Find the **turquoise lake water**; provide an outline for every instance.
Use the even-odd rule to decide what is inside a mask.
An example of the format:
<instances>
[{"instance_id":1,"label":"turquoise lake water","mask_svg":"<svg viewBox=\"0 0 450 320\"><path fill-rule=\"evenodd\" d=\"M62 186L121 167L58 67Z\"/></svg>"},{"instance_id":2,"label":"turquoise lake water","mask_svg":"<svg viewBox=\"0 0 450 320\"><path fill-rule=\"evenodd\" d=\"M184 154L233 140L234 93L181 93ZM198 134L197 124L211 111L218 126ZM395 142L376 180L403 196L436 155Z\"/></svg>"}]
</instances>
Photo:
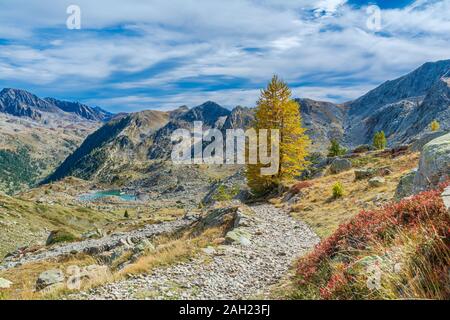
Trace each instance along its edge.
<instances>
[{"instance_id":1,"label":"turquoise lake water","mask_svg":"<svg viewBox=\"0 0 450 320\"><path fill-rule=\"evenodd\" d=\"M108 190L106 191L98 191L98 192L81 195L79 198L82 201L93 201L113 196L117 197L124 201L137 201L137 197L134 195L127 194L119 192L121 191L119 190Z\"/></svg>"}]
</instances>

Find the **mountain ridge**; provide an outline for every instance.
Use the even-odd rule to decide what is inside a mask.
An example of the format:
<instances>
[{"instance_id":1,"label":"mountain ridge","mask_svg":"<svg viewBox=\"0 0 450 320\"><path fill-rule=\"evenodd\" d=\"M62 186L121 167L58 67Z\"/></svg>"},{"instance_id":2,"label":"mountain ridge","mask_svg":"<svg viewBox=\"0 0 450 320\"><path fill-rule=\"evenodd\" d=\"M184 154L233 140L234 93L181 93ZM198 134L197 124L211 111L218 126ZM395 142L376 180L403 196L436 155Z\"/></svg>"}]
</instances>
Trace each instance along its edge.
<instances>
[{"instance_id":1,"label":"mountain ridge","mask_svg":"<svg viewBox=\"0 0 450 320\"><path fill-rule=\"evenodd\" d=\"M409 142L418 137L426 131L431 121L436 119L440 122L443 130L450 130L450 79L444 76L450 73L450 60L443 60L432 63L425 63L417 69L399 78L385 82L354 101L341 104L304 98L294 99L299 103L303 124L313 142L312 151L326 152L331 139L336 139L348 147L353 147L366 143L371 143L374 133L381 130L385 131L388 140L391 145ZM171 133L178 129L192 129L194 121L203 121L204 129L215 128L221 130L250 127L254 119L254 109L238 106L231 110L223 107L211 100L192 108L182 106L172 111L159 111L151 110L114 115L104 126L87 138L81 146L85 153L77 150L63 162L53 175L49 176L46 182L61 178L73 173L78 177L89 179L102 174L108 176L108 168L118 168L117 163L156 160L167 160L170 156L173 143L170 139ZM93 159L100 162L96 168L88 168L87 164ZM80 111L78 103L63 106L72 107L71 111ZM93 138L97 143L91 144Z\"/></svg>"},{"instance_id":2,"label":"mountain ridge","mask_svg":"<svg viewBox=\"0 0 450 320\"><path fill-rule=\"evenodd\" d=\"M44 119L45 115L54 116L62 118L71 118L70 120L75 121L74 116L78 116L82 120L105 122L109 120L113 117L113 114L98 107L91 107L78 102L73 102L65 101L53 98L41 98L23 89L5 88L0 91L0 112L19 117L26 117L36 121L40 121Z\"/></svg>"}]
</instances>

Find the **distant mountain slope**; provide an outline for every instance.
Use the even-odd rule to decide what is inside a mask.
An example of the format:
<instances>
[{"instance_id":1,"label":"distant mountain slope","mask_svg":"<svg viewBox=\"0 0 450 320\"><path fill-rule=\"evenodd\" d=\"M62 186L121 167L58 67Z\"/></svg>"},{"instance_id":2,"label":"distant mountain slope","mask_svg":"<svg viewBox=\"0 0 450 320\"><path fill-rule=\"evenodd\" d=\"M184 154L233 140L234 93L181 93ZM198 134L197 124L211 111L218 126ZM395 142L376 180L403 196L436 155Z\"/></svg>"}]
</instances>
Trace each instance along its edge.
<instances>
[{"instance_id":1,"label":"distant mountain slope","mask_svg":"<svg viewBox=\"0 0 450 320\"><path fill-rule=\"evenodd\" d=\"M31 93L24 90L8 88L4 88L0 93L0 112L19 117L26 117L38 121L62 120L75 121L82 121L86 120L93 121L107 121L114 115L98 107L92 107L76 102L71 102L63 101L52 98L48 98L42 99Z\"/></svg>"},{"instance_id":2,"label":"distant mountain slope","mask_svg":"<svg viewBox=\"0 0 450 320\"><path fill-rule=\"evenodd\" d=\"M172 147L171 134L178 129L185 129L192 130L195 121L202 121L204 130L205 129L213 128L222 129L223 126L227 118L231 113L231 111L213 102L209 101L208 102L181 113L177 110L175 116L172 116L170 122L168 123L154 134L153 142L149 149L148 154L149 159L165 159L169 158L172 151Z\"/></svg>"},{"instance_id":3,"label":"distant mountain slope","mask_svg":"<svg viewBox=\"0 0 450 320\"><path fill-rule=\"evenodd\" d=\"M245 129L251 127L255 117L254 113L255 109L254 108L250 108L238 106L233 109L227 118L223 126L224 130L236 128L241 128Z\"/></svg>"},{"instance_id":4,"label":"distant mountain slope","mask_svg":"<svg viewBox=\"0 0 450 320\"><path fill-rule=\"evenodd\" d=\"M99 181L111 183L123 180L125 176L133 176L127 182L141 175L136 172L147 172L147 168L156 168L148 164L154 161L170 159L173 146L171 135L176 129L186 129L191 130L195 121L201 121L204 129L216 128L224 132L228 129L249 128L254 120L254 109L239 106L230 111L213 102L209 101L190 110L184 106L170 112L146 111L125 115L117 116L87 138L83 144L71 155L64 162L45 182L58 180L70 175L85 179L95 179ZM342 137L342 123L345 112L344 107L329 103L303 99L299 100L305 126L315 141L313 149L317 151L326 149L329 143L329 139Z\"/></svg>"},{"instance_id":5,"label":"distant mountain slope","mask_svg":"<svg viewBox=\"0 0 450 320\"><path fill-rule=\"evenodd\" d=\"M385 105L407 99L419 97L427 95L428 91L443 77L450 71L450 60L444 60L442 61L426 63L412 72L395 80L387 81L378 87L370 91L361 97L348 104L350 116L367 116L378 110Z\"/></svg>"},{"instance_id":6,"label":"distant mountain slope","mask_svg":"<svg viewBox=\"0 0 450 320\"><path fill-rule=\"evenodd\" d=\"M390 144L406 142L422 133L433 119L438 119L447 128L450 121L449 114L450 103L448 97L448 77L450 73L450 59L431 63L427 63L410 73L393 81L388 81L354 101L347 104L348 114L344 122L345 142L349 145L356 145L370 142L377 130L384 130Z\"/></svg>"},{"instance_id":7,"label":"distant mountain slope","mask_svg":"<svg viewBox=\"0 0 450 320\"><path fill-rule=\"evenodd\" d=\"M69 155L80 145L87 135L98 127L98 122L87 121L77 122L76 123L60 121L56 124L52 125L47 124L40 121L36 121L28 117L19 117L0 112L0 192L10 193L9 194L25 190L35 185L42 179L47 176Z\"/></svg>"},{"instance_id":8,"label":"distant mountain slope","mask_svg":"<svg viewBox=\"0 0 450 320\"><path fill-rule=\"evenodd\" d=\"M56 106L63 111L76 114L85 119L95 121L102 121L102 122L110 120L112 118L113 114L98 107L92 107L82 104L78 102L73 102L63 101L52 98L45 98L44 100Z\"/></svg>"},{"instance_id":9,"label":"distant mountain slope","mask_svg":"<svg viewBox=\"0 0 450 320\"><path fill-rule=\"evenodd\" d=\"M82 145L63 162L44 182L55 181L70 175L85 179L90 179L104 175L109 176L115 167L122 165L127 165L131 166L132 162L146 160L148 148L152 140L151 135L169 121L170 116L170 112L152 111L143 111L136 113L117 116L86 138Z\"/></svg>"},{"instance_id":10,"label":"distant mountain slope","mask_svg":"<svg viewBox=\"0 0 450 320\"><path fill-rule=\"evenodd\" d=\"M42 117L42 112L48 112L59 113L59 109L47 101L43 100L32 94L23 90L19 90L7 88L0 91L0 112L9 114L14 116L23 117L28 117L34 120L40 120Z\"/></svg>"},{"instance_id":11,"label":"distant mountain slope","mask_svg":"<svg viewBox=\"0 0 450 320\"><path fill-rule=\"evenodd\" d=\"M317 101L309 99L295 99L299 104L304 127L307 128L307 134L310 136L312 144L311 150L325 152L329 145L331 140L334 139L341 140L344 134L343 125L346 110L344 106L335 104L328 102Z\"/></svg>"},{"instance_id":12,"label":"distant mountain slope","mask_svg":"<svg viewBox=\"0 0 450 320\"><path fill-rule=\"evenodd\" d=\"M375 131L384 130L391 145L410 141L428 130L429 123L436 118L444 130L450 129L450 109L449 78L445 75L450 74L450 60L425 64L413 72L398 79L386 82L355 101L340 105L328 102L316 101L309 99L296 99L300 106L303 124L312 140L311 151L326 152L331 139L338 139L350 147L365 143L371 143ZM190 110L185 106L170 112L147 111L133 114L118 115L102 128L88 138L78 150L63 163L48 181L62 178L68 175L89 179L98 178L103 181L111 182L117 176L124 176L124 171L131 177L138 171L145 172L145 165L139 169L135 165L141 162L170 159L172 148L171 134L177 129L192 129L194 121L203 121L204 129L215 128L223 131L235 128L248 128L254 120L254 109L241 107L237 107L231 111L213 102L209 101Z\"/></svg>"}]
</instances>

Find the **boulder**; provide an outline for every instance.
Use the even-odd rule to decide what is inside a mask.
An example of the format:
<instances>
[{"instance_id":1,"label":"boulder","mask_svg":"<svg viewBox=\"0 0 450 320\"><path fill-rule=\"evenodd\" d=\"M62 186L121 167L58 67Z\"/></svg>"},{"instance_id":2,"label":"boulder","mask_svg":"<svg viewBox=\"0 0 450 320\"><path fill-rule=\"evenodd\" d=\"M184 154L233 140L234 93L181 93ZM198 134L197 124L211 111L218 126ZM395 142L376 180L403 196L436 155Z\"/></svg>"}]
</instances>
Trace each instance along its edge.
<instances>
[{"instance_id":1,"label":"boulder","mask_svg":"<svg viewBox=\"0 0 450 320\"><path fill-rule=\"evenodd\" d=\"M365 169L356 169L355 172L355 179L358 180L362 180L371 178L376 174L376 170L375 169L367 168Z\"/></svg>"},{"instance_id":2,"label":"boulder","mask_svg":"<svg viewBox=\"0 0 450 320\"><path fill-rule=\"evenodd\" d=\"M429 132L423 135L412 143L411 148L412 152L420 152L422 151L424 146L431 141L442 136L446 134L446 132L442 131L439 131L435 132Z\"/></svg>"},{"instance_id":3,"label":"boulder","mask_svg":"<svg viewBox=\"0 0 450 320\"><path fill-rule=\"evenodd\" d=\"M400 199L411 196L414 192L413 193L414 185L414 179L417 172L417 168L405 174L401 177L398 185L396 190L395 197L396 199Z\"/></svg>"},{"instance_id":4,"label":"boulder","mask_svg":"<svg viewBox=\"0 0 450 320\"><path fill-rule=\"evenodd\" d=\"M56 285L61 284L65 281L65 277L63 272L62 271L58 269L53 269L55 270L49 270L44 272L40 274L36 282L36 291L40 291L48 287Z\"/></svg>"},{"instance_id":5,"label":"boulder","mask_svg":"<svg viewBox=\"0 0 450 320\"><path fill-rule=\"evenodd\" d=\"M222 237L218 238L217 238L213 240L213 244L218 245L223 245L226 241L226 239Z\"/></svg>"},{"instance_id":6,"label":"boulder","mask_svg":"<svg viewBox=\"0 0 450 320\"><path fill-rule=\"evenodd\" d=\"M450 134L447 134L431 141L424 146L421 156L417 173L414 179L414 187L413 191L417 193L427 189L435 187L440 183L445 181L450 176Z\"/></svg>"},{"instance_id":7,"label":"boulder","mask_svg":"<svg viewBox=\"0 0 450 320\"><path fill-rule=\"evenodd\" d=\"M449 212L450 214L450 187L447 187L444 191L442 195L442 198L444 202L444 204Z\"/></svg>"},{"instance_id":8,"label":"boulder","mask_svg":"<svg viewBox=\"0 0 450 320\"><path fill-rule=\"evenodd\" d=\"M92 265L82 268L81 273L81 278L86 279L92 282L101 281L105 279L106 277L110 276L110 272L108 267L107 266L95 265Z\"/></svg>"},{"instance_id":9,"label":"boulder","mask_svg":"<svg viewBox=\"0 0 450 320\"><path fill-rule=\"evenodd\" d=\"M216 251L214 247L210 246L207 247L202 249L203 252L208 255L215 255L216 253Z\"/></svg>"},{"instance_id":10,"label":"boulder","mask_svg":"<svg viewBox=\"0 0 450 320\"><path fill-rule=\"evenodd\" d=\"M225 237L226 243L230 244L235 243L237 243L246 246L250 245L251 243L250 238L251 240L251 235L243 229L237 228L227 233Z\"/></svg>"},{"instance_id":11,"label":"boulder","mask_svg":"<svg viewBox=\"0 0 450 320\"><path fill-rule=\"evenodd\" d=\"M7 289L11 287L13 283L10 281L6 279L2 278L0 278L0 289Z\"/></svg>"},{"instance_id":12,"label":"boulder","mask_svg":"<svg viewBox=\"0 0 450 320\"><path fill-rule=\"evenodd\" d=\"M369 186L372 187L380 187L384 185L385 183L385 179L382 177L374 177L369 180Z\"/></svg>"},{"instance_id":13,"label":"boulder","mask_svg":"<svg viewBox=\"0 0 450 320\"><path fill-rule=\"evenodd\" d=\"M97 230L93 230L83 233L81 237L83 240L88 239L96 239L101 238L105 236L104 232L100 229L95 229Z\"/></svg>"},{"instance_id":14,"label":"boulder","mask_svg":"<svg viewBox=\"0 0 450 320\"><path fill-rule=\"evenodd\" d=\"M120 248L120 247L113 250L105 252L99 253L101 254L96 255L96 257L100 263L105 263L103 264L111 265L120 258L121 258L124 253L124 252L123 248Z\"/></svg>"},{"instance_id":15,"label":"boulder","mask_svg":"<svg viewBox=\"0 0 450 320\"><path fill-rule=\"evenodd\" d=\"M51 231L46 241L46 245L48 246L53 244L67 242L72 242L77 240L76 236L64 230L53 230L55 231Z\"/></svg>"},{"instance_id":16,"label":"boulder","mask_svg":"<svg viewBox=\"0 0 450 320\"><path fill-rule=\"evenodd\" d=\"M80 267L76 265L72 265L67 268L68 279L67 280L67 288L71 290L80 290L81 282L86 281L93 283L103 281L108 278L111 274L107 266L93 265L88 266L84 267Z\"/></svg>"},{"instance_id":17,"label":"boulder","mask_svg":"<svg viewBox=\"0 0 450 320\"><path fill-rule=\"evenodd\" d=\"M207 229L217 227L225 227L226 230L230 230L237 226L242 215L239 208L240 207L233 206L229 207L213 209L209 210L200 220L195 226L193 230L193 234L197 235Z\"/></svg>"},{"instance_id":18,"label":"boulder","mask_svg":"<svg viewBox=\"0 0 450 320\"><path fill-rule=\"evenodd\" d=\"M133 253L141 253L147 251L155 251L156 249L154 245L152 244L150 240L146 239L144 239L136 245L133 249Z\"/></svg>"},{"instance_id":19,"label":"boulder","mask_svg":"<svg viewBox=\"0 0 450 320\"><path fill-rule=\"evenodd\" d=\"M352 168L352 164L350 160L346 159L338 158L336 158L331 164L330 168L331 172L336 174L339 173L346 171Z\"/></svg>"}]
</instances>

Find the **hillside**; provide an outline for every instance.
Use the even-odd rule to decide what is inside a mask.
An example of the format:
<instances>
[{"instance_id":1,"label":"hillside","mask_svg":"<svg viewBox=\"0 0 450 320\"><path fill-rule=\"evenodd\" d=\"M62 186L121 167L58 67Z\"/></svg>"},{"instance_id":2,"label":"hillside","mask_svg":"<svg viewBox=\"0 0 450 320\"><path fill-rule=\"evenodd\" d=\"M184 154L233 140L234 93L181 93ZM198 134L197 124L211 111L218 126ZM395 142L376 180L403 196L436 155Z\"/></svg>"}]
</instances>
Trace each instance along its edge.
<instances>
[{"instance_id":1,"label":"hillside","mask_svg":"<svg viewBox=\"0 0 450 320\"><path fill-rule=\"evenodd\" d=\"M96 177L102 177L107 180L111 175L108 171L109 166L119 166L123 164L131 167L134 162L146 160L148 145L151 141L150 136L169 121L170 114L166 112L152 111L143 111L143 112L127 115L118 116L107 123L98 130L86 138L82 145L61 164L54 173L47 178L44 182L54 181L70 175L85 179L93 179Z\"/></svg>"},{"instance_id":2,"label":"hillside","mask_svg":"<svg viewBox=\"0 0 450 320\"><path fill-rule=\"evenodd\" d=\"M94 108L78 103L65 102L50 98L42 99L24 90L12 89L3 89L0 93L0 190L10 194L25 190L35 185L54 170L58 165L80 145L87 135L98 128L102 122L110 118L111 114L99 108Z\"/></svg>"},{"instance_id":3,"label":"hillside","mask_svg":"<svg viewBox=\"0 0 450 320\"><path fill-rule=\"evenodd\" d=\"M395 80L388 81L354 101L341 105L308 99L298 99L303 120L303 124L312 140L311 150L325 153L332 139L336 139L351 147L366 143L371 143L375 132L383 130L387 137L389 145L394 145L409 142L428 132L431 121L436 120L440 122L442 131L449 130L449 112L450 108L449 81L445 76L450 71L450 59L433 63L427 63L409 74ZM172 143L169 138L172 132L180 128L191 129L194 121L202 121L205 128L217 128L223 130L235 128L249 128L253 120L253 109L237 107L230 111L213 102L207 102L190 110L185 106L161 116L157 111L148 111L151 116L140 113L128 116L136 118L134 122L130 119L119 122L115 118L92 137L78 150L53 174L46 181L56 180L71 174L84 178L103 176L102 181L112 181L114 175L107 172L114 167L119 168L124 154L128 153L130 162L166 159L170 157ZM140 132L140 138L132 137L133 132Z\"/></svg>"},{"instance_id":4,"label":"hillside","mask_svg":"<svg viewBox=\"0 0 450 320\"><path fill-rule=\"evenodd\" d=\"M409 74L394 80L388 81L354 101L347 103L348 113L344 123L345 139L346 143L354 146L370 142L375 132L383 129L391 145L409 141L424 132L433 119L439 119L445 130L449 130L448 110L450 106L448 77L450 70L450 59L431 63L426 63Z\"/></svg>"},{"instance_id":5,"label":"hillside","mask_svg":"<svg viewBox=\"0 0 450 320\"><path fill-rule=\"evenodd\" d=\"M84 120L97 121L105 121L111 118L112 114L98 107L93 108L89 106L76 102L69 102L51 98L42 99L31 93L24 90L8 88L4 88L0 93L0 112L19 117L25 117L37 121L54 121L63 120L75 122L79 122Z\"/></svg>"},{"instance_id":6,"label":"hillside","mask_svg":"<svg viewBox=\"0 0 450 320\"><path fill-rule=\"evenodd\" d=\"M24 190L35 185L42 179L47 176L69 155L80 145L87 135L99 127L99 123L83 121L76 123L67 122L63 121L55 124L47 124L27 118L18 117L0 113L0 190L7 193L13 193Z\"/></svg>"}]
</instances>

